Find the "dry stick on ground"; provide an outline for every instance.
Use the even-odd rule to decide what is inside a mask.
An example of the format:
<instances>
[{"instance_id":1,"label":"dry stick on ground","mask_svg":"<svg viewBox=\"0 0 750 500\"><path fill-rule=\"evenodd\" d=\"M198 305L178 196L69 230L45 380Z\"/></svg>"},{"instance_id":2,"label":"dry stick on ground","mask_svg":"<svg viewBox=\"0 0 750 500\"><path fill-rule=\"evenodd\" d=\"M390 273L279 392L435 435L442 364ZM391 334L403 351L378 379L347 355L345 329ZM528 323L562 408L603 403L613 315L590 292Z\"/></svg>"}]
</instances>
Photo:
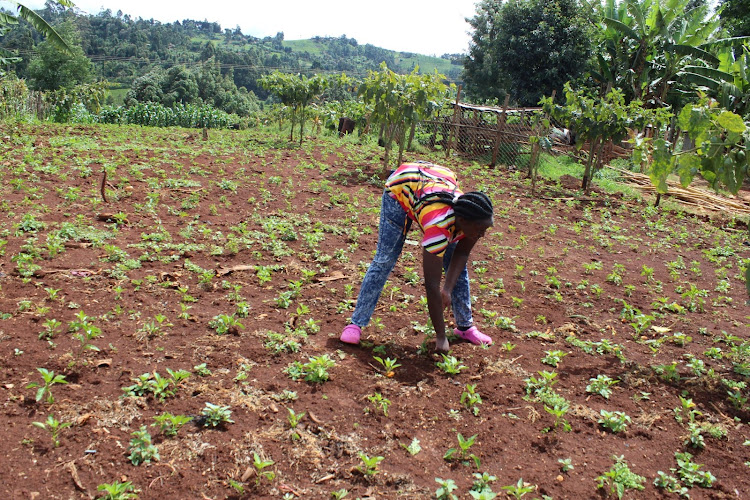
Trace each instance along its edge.
<instances>
[{"instance_id":1,"label":"dry stick on ground","mask_svg":"<svg viewBox=\"0 0 750 500\"><path fill-rule=\"evenodd\" d=\"M100 187L100 191L102 198L105 203L108 203L105 193L105 188L107 176L107 173L106 168L103 168L103 175Z\"/></svg>"}]
</instances>

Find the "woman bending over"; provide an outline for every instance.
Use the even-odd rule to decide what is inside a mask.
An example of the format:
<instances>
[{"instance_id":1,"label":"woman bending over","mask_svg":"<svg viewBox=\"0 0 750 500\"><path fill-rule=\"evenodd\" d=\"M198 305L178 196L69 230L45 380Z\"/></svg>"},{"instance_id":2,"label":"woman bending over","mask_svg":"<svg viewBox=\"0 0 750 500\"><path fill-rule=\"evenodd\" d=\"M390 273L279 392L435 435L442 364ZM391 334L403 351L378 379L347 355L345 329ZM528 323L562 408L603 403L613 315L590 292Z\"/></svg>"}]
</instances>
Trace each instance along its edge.
<instances>
[{"instance_id":1,"label":"woman bending over","mask_svg":"<svg viewBox=\"0 0 750 500\"><path fill-rule=\"evenodd\" d=\"M469 281L466 265L471 251L477 242L493 224L493 207L490 199L482 192L460 192L454 172L445 167L420 162L402 164L387 179L382 200L376 254L365 275L350 324L344 328L340 338L344 343L359 344L362 329L369 323L386 281L400 256L406 236L414 221L424 234L421 243L423 250L423 270L429 314L436 333L436 350L446 353L450 347L446 337L443 310L452 307L456 324L455 335L476 344L492 344L492 339L474 327L471 309Z\"/></svg>"}]
</instances>

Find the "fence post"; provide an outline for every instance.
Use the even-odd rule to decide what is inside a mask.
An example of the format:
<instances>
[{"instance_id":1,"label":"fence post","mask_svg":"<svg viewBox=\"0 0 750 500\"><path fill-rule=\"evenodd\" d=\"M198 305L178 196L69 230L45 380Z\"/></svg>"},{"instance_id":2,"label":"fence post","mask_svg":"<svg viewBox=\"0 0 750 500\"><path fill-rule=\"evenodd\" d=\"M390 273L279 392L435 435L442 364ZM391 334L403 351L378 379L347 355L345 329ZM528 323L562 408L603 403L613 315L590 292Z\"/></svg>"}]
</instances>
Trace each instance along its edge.
<instances>
[{"instance_id":1,"label":"fence post","mask_svg":"<svg viewBox=\"0 0 750 500\"><path fill-rule=\"evenodd\" d=\"M538 166L541 146L539 134L541 129L543 114L540 114L537 119L532 132L535 138L531 150L529 166L529 176L530 174L532 184L531 189L532 196L534 196L536 191L536 182L538 174ZM553 102L556 96L556 90L553 90L551 98Z\"/></svg>"},{"instance_id":2,"label":"fence post","mask_svg":"<svg viewBox=\"0 0 750 500\"><path fill-rule=\"evenodd\" d=\"M497 157L500 141L501 136L504 129L507 117L507 109L509 102L510 95L506 93L506 97L503 105L503 109L501 115L498 119L497 128L497 132L493 149L492 159L491 163L491 167L495 167L497 161Z\"/></svg>"},{"instance_id":3,"label":"fence post","mask_svg":"<svg viewBox=\"0 0 750 500\"><path fill-rule=\"evenodd\" d=\"M459 111L459 107L460 97L462 89L462 85L459 85L458 87L456 99L454 106L454 113L452 119L452 124L449 133L448 142L446 150L446 158L450 157L450 152L452 145L452 141L454 134L457 138L458 134L457 125L457 119Z\"/></svg>"}]
</instances>

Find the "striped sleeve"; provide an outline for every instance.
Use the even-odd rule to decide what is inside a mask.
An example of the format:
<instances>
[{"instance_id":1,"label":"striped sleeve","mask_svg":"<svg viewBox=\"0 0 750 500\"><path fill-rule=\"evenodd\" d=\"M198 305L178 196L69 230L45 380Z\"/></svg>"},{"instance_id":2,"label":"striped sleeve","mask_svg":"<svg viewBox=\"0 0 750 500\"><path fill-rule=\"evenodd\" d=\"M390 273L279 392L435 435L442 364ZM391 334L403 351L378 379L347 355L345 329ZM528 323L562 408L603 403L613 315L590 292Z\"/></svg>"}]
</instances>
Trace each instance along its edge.
<instances>
[{"instance_id":1,"label":"striped sleeve","mask_svg":"<svg viewBox=\"0 0 750 500\"><path fill-rule=\"evenodd\" d=\"M425 208L420 214L419 225L423 228L424 234L421 244L428 252L442 257L448 245L453 240L453 233L452 228L455 222L455 216L453 211L448 205L436 203Z\"/></svg>"}]
</instances>

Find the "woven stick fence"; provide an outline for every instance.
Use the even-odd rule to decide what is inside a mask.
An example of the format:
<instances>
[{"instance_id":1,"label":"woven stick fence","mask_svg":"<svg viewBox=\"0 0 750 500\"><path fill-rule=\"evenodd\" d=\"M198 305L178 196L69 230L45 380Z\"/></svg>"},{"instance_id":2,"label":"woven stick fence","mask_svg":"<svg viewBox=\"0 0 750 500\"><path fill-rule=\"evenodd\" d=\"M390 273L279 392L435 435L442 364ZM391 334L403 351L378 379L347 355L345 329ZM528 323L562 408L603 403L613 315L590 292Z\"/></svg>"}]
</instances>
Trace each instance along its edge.
<instances>
[{"instance_id":1,"label":"woven stick fence","mask_svg":"<svg viewBox=\"0 0 750 500\"><path fill-rule=\"evenodd\" d=\"M507 99L502 107L478 106L460 102L460 89L456 102L443 110L435 118L420 123L418 137L420 143L434 150L443 150L448 154L453 152L464 157L487 163L492 166L499 165L520 168L527 168L532 150L530 136L540 133L546 135L548 131L533 130L533 115L541 112L541 108L510 108Z\"/></svg>"},{"instance_id":2,"label":"woven stick fence","mask_svg":"<svg viewBox=\"0 0 750 500\"><path fill-rule=\"evenodd\" d=\"M692 186L684 187L678 182L667 180L668 190L667 195L678 200L683 204L712 211L727 212L743 215L750 215L750 201L735 197L729 198L704 189ZM622 175L625 182L645 193L657 194L656 189L648 175L629 171L610 166L609 168L618 172Z\"/></svg>"}]
</instances>

